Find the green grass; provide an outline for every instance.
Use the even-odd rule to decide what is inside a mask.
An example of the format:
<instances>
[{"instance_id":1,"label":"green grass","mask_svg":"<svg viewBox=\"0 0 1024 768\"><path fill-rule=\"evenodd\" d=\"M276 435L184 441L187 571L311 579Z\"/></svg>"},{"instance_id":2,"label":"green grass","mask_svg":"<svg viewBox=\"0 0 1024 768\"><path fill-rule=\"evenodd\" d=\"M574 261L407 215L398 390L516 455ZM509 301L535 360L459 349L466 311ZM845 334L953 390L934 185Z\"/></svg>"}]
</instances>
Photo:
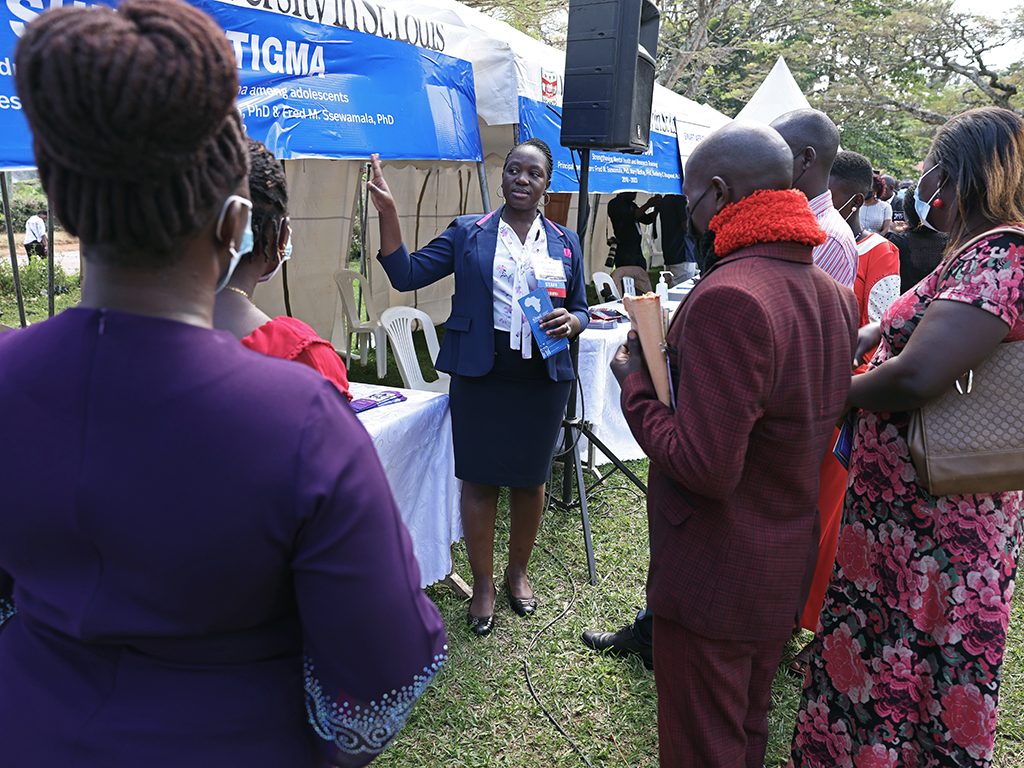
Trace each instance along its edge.
<instances>
[{"instance_id":1,"label":"green grass","mask_svg":"<svg viewBox=\"0 0 1024 768\"><path fill-rule=\"evenodd\" d=\"M618 660L593 653L580 644L579 635L587 628L613 629L630 620L643 601L648 554L647 523L641 499L620 480L616 486L590 495L592 528L599 580L595 588L589 584L578 511L547 510L531 564L532 585L542 604L534 618L522 619L512 613L505 598L499 594L495 630L486 639L473 636L465 626L468 602L438 584L426 590L441 612L448 628L449 662L416 708L406 728L375 764L382 766L573 766L586 764L548 720L531 695L525 681L524 664L528 664L533 685L542 702L594 766L657 766L655 678L636 659ZM1024 612L1019 601L1014 610L1003 684L995 768L1024 767ZM770 738L765 766L785 766L802 683L782 669L776 676L769 715ZM507 551L507 499L503 496L495 541L495 572L500 579ZM452 546L456 572L470 573L462 543ZM784 666L809 636L809 632L786 647ZM646 461L630 462L630 467L643 476L646 471Z\"/></svg>"},{"instance_id":2,"label":"green grass","mask_svg":"<svg viewBox=\"0 0 1024 768\"><path fill-rule=\"evenodd\" d=\"M524 663L541 701L594 766L641 767L658 765L655 679L637 659L608 659L586 649L578 638L585 629L614 629L631 620L644 601L644 586L649 555L647 524L642 497L620 474L608 481L612 487L595 490L589 497L598 575L598 586L589 585L579 512L547 509L531 564L531 582L542 604L534 617L524 620L513 614L499 590L495 629L489 637L475 638L466 627L467 601L439 584L425 590L441 612L448 630L450 660L415 709L405 729L374 765L392 768L566 766L582 766L586 763L548 720L527 689ZM1024 606L1018 596L1012 615L1002 686L994 768L1024 768ZM766 766L779 767L786 765L802 683L784 669L810 634L806 633L788 645L773 687ZM506 561L508 530L507 496L501 498L495 542L495 574L499 578ZM452 545L455 571L465 577L470 573L463 543ZM368 367L352 366L351 379L376 383L372 349ZM646 477L647 461L628 462L637 475ZM396 369L389 363L389 385L401 386ZM560 473L555 469L555 487L560 489Z\"/></svg>"}]
</instances>

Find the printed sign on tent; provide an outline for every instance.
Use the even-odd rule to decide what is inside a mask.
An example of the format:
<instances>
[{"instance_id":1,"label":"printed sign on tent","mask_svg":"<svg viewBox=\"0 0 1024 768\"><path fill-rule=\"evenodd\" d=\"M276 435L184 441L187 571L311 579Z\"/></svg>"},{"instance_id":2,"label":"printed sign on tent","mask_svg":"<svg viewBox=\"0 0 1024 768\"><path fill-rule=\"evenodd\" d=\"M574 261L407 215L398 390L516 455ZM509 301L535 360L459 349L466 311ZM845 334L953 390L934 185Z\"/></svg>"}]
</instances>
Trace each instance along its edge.
<instances>
[{"instance_id":1,"label":"printed sign on tent","mask_svg":"<svg viewBox=\"0 0 1024 768\"><path fill-rule=\"evenodd\" d=\"M591 151L588 188L590 193L614 194L620 191L633 190L656 194L681 194L681 178L676 136L651 130L649 151L639 155L597 151ZM579 155L560 145L561 121L560 109L552 105L519 97L520 139L535 137L544 140L551 149L554 162L550 192L579 192Z\"/></svg>"},{"instance_id":2,"label":"printed sign on tent","mask_svg":"<svg viewBox=\"0 0 1024 768\"><path fill-rule=\"evenodd\" d=\"M711 131L708 125L691 122L676 118L675 123L675 128L678 147L680 166L684 168L687 160L693 150Z\"/></svg>"},{"instance_id":3,"label":"printed sign on tent","mask_svg":"<svg viewBox=\"0 0 1024 768\"><path fill-rule=\"evenodd\" d=\"M238 104L250 136L261 140L279 157L364 158L377 151L384 159L482 160L471 63L402 42L333 26L208 0L190 0L222 25L235 53L241 83Z\"/></svg>"},{"instance_id":4,"label":"printed sign on tent","mask_svg":"<svg viewBox=\"0 0 1024 768\"><path fill-rule=\"evenodd\" d=\"M482 160L471 63L434 51L367 33L210 0L188 0L212 16L224 30L234 52L241 84L238 104L250 136L261 140L280 157L366 158L373 151L388 159ZM0 5L0 169L34 167L31 138L14 83L14 49L24 26L48 8L67 4L67 0L11 0ZM76 5L94 5L98 2L76 0Z\"/></svg>"}]
</instances>

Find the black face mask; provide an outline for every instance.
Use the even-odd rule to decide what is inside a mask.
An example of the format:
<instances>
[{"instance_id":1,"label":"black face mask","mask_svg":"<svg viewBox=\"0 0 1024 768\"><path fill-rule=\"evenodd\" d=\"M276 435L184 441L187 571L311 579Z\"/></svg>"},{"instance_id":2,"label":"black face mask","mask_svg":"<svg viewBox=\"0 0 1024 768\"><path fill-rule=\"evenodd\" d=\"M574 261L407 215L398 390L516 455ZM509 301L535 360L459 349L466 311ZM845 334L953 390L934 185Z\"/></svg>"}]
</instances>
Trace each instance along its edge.
<instances>
[{"instance_id":1,"label":"black face mask","mask_svg":"<svg viewBox=\"0 0 1024 768\"><path fill-rule=\"evenodd\" d=\"M806 172L807 168L801 169L801 171L792 182L792 188L796 188L796 186L799 181ZM801 151L792 157L794 161L804 153Z\"/></svg>"},{"instance_id":2,"label":"black face mask","mask_svg":"<svg viewBox=\"0 0 1024 768\"><path fill-rule=\"evenodd\" d=\"M697 235L696 231L691 226L688 230L688 236L693 240L695 247L695 259L699 269L702 274L706 274L717 261L717 257L715 253L715 232L709 229L702 235Z\"/></svg>"}]
</instances>

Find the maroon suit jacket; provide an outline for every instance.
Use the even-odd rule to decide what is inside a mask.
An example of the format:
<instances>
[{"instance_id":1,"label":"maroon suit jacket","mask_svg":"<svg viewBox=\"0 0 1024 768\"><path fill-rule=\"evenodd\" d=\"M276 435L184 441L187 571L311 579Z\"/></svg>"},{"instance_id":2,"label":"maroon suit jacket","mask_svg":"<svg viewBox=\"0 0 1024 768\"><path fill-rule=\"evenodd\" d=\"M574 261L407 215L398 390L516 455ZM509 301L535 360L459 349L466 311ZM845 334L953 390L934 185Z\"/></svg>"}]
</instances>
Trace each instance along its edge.
<instances>
[{"instance_id":1,"label":"maroon suit jacket","mask_svg":"<svg viewBox=\"0 0 1024 768\"><path fill-rule=\"evenodd\" d=\"M812 247L791 243L770 243L744 248L722 259L698 282L674 317L668 335L676 394L675 413L658 401L647 370L631 374L623 383L621 404L631 431L650 459L648 503L651 558L646 599L651 610L705 637L740 640L787 639L806 596L816 561L819 523L817 504L820 464L849 388L859 315L853 293L812 264Z\"/></svg>"}]
</instances>

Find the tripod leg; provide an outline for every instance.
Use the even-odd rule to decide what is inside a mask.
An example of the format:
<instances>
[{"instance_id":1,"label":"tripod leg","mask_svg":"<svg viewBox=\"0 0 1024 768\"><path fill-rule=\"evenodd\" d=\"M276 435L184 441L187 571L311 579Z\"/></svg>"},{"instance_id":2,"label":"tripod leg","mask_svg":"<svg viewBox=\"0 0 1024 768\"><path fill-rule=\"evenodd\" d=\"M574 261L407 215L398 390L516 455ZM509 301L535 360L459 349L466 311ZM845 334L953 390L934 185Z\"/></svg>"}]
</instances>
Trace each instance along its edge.
<instances>
[{"instance_id":1,"label":"tripod leg","mask_svg":"<svg viewBox=\"0 0 1024 768\"><path fill-rule=\"evenodd\" d=\"M647 486L617 457L599 440L589 428L583 426L581 431L587 437L590 444L594 445L613 463L615 467L622 471L645 495L647 491Z\"/></svg>"},{"instance_id":2,"label":"tripod leg","mask_svg":"<svg viewBox=\"0 0 1024 768\"><path fill-rule=\"evenodd\" d=\"M578 443L573 450L575 474L577 483L580 502L581 514L591 586L596 586L597 580L596 567L590 527L585 483Z\"/></svg>"}]
</instances>

